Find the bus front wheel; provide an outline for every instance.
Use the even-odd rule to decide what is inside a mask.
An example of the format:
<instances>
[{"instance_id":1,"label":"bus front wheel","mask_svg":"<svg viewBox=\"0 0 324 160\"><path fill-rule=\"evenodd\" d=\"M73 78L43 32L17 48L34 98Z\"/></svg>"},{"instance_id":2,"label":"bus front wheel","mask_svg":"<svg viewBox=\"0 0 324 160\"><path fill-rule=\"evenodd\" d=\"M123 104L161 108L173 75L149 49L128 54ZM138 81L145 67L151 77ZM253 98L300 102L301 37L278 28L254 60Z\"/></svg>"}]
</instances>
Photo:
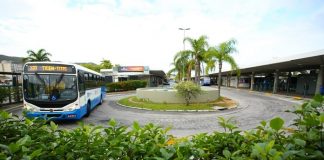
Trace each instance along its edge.
<instances>
[{"instance_id":1,"label":"bus front wheel","mask_svg":"<svg viewBox=\"0 0 324 160\"><path fill-rule=\"evenodd\" d=\"M101 94L99 105L101 105L103 103L103 99Z\"/></svg>"},{"instance_id":2,"label":"bus front wheel","mask_svg":"<svg viewBox=\"0 0 324 160\"><path fill-rule=\"evenodd\" d=\"M88 117L90 115L91 109L91 105L89 101L87 104L87 109L86 107L87 113L86 112L85 117Z\"/></svg>"}]
</instances>

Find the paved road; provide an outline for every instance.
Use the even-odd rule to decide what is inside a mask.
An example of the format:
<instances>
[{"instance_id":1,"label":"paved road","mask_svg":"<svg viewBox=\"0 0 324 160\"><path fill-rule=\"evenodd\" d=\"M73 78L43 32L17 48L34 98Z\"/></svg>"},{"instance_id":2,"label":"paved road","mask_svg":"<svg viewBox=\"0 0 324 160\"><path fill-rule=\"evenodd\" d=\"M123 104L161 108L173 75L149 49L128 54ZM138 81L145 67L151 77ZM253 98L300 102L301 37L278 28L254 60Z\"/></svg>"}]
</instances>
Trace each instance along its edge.
<instances>
[{"instance_id":1,"label":"paved road","mask_svg":"<svg viewBox=\"0 0 324 160\"><path fill-rule=\"evenodd\" d=\"M134 94L128 94L112 95L108 96L103 104L95 109L88 118L83 118L83 122L87 123L106 125L109 119L113 118L120 123L128 126L132 125L133 121L137 121L143 125L151 122L155 124L160 125L163 127L171 126L172 130L168 132L176 136L185 136L205 132L222 131L222 129L217 122L217 117L221 116L226 118L230 117L234 117L238 127L243 130L254 128L263 120L268 120L277 116L284 118L286 122L286 125L290 124L295 116L291 114L283 111L291 109L300 102L292 100L291 98L287 98L280 96L272 96L274 95L255 92L250 92L246 90L223 88L221 95L231 98L238 102L239 102L239 109L216 112L171 112L149 111L145 111L122 107L116 104L116 101L123 97L132 95ZM61 127L70 128L77 126L77 122L65 122L59 124Z\"/></svg>"}]
</instances>

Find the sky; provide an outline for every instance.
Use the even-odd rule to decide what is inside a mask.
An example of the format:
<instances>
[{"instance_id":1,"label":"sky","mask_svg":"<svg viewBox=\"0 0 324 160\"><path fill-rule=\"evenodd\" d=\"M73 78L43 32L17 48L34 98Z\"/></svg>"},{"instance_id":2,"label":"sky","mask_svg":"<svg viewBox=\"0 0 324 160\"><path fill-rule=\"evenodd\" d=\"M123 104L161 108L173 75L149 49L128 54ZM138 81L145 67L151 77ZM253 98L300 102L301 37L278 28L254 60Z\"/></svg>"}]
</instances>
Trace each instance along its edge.
<instances>
[{"instance_id":1,"label":"sky","mask_svg":"<svg viewBox=\"0 0 324 160\"><path fill-rule=\"evenodd\" d=\"M172 68L171 63L175 54L183 48L184 32L178 28L191 28L185 33L185 37L197 38L202 35L206 35L210 46L216 46L220 43L233 38L237 40L236 48L239 52L232 54L240 67L248 66L275 59L312 51L324 49L324 0L318 0L197 0L0 0L0 54L27 57L26 51L31 49L36 51L42 48L52 54L51 60L69 62L90 62L99 63L103 58L108 59L114 64L133 66L148 66L152 69L167 71ZM190 45L186 44L186 49L190 49Z\"/></svg>"}]
</instances>

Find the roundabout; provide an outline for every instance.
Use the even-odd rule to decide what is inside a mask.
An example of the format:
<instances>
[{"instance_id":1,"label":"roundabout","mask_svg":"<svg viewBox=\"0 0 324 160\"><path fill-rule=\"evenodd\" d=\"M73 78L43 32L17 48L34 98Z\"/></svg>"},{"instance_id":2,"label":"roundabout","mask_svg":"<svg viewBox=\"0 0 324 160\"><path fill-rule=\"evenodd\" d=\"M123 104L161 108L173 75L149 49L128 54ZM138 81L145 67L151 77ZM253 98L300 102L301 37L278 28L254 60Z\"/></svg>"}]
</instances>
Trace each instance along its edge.
<instances>
[{"instance_id":1,"label":"roundabout","mask_svg":"<svg viewBox=\"0 0 324 160\"><path fill-rule=\"evenodd\" d=\"M124 107L117 104L117 101L123 98L136 95L134 93L111 95L107 96L103 104L92 111L90 117L82 119L83 122L87 124L103 125L107 125L107 121L113 118L118 122L124 125L132 126L133 122L137 121L142 125L151 123L165 127L173 127L168 133L177 136L186 136L204 132L211 133L215 131L223 131L222 127L218 125L217 117L222 117L226 118L233 117L240 130L246 130L254 128L259 125L262 120L268 120L274 117L282 117L285 121L286 126L293 123L294 115L291 114L284 111L287 110L292 110L294 105L298 105L298 102L279 98L272 96L260 95L243 90L222 88L221 93L222 96L230 97L239 103L239 105L236 109L230 110L226 110L219 112L179 112L175 111L171 112L157 111L142 110ZM66 123L58 124L62 127L67 128L73 128L77 126L76 122Z\"/></svg>"},{"instance_id":2,"label":"roundabout","mask_svg":"<svg viewBox=\"0 0 324 160\"><path fill-rule=\"evenodd\" d=\"M290 113L284 112L287 110L293 110L295 105L300 105L301 101L294 100L291 98L287 98L276 96L268 96L270 95L229 88L222 88L221 93L222 96L229 97L240 104L234 109L226 110L215 112L184 112L172 111L168 112L162 111L158 111L142 110L124 107L117 104L120 99L131 96L135 96L135 92L112 94L107 95L102 105L99 106L92 111L89 117L80 120L86 124L89 124L107 126L110 119L114 119L119 123L123 125L132 126L133 122L137 121L142 125L152 123L165 128L168 127L173 127L168 133L178 137L191 135L201 133L211 133L215 131L223 131L222 127L218 125L218 117L228 118L233 117L240 130L245 130L252 129L258 126L262 120L269 120L275 117L282 117L285 121L285 127L293 123L294 115ZM58 127L67 128L74 128L80 126L77 124L81 121L74 121L68 122L60 122ZM18 110L12 113L22 116L22 110Z\"/></svg>"}]
</instances>

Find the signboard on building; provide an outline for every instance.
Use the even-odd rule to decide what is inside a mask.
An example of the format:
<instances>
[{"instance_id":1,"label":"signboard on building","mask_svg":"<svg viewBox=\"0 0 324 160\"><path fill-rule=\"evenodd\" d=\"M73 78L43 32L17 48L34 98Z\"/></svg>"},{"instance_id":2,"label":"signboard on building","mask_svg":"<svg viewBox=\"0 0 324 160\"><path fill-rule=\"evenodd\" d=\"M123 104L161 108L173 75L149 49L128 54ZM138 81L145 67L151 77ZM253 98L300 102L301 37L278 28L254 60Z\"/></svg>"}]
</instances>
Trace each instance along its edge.
<instances>
[{"instance_id":1,"label":"signboard on building","mask_svg":"<svg viewBox=\"0 0 324 160\"><path fill-rule=\"evenodd\" d=\"M118 68L118 72L144 72L144 66L121 66L119 67Z\"/></svg>"}]
</instances>

